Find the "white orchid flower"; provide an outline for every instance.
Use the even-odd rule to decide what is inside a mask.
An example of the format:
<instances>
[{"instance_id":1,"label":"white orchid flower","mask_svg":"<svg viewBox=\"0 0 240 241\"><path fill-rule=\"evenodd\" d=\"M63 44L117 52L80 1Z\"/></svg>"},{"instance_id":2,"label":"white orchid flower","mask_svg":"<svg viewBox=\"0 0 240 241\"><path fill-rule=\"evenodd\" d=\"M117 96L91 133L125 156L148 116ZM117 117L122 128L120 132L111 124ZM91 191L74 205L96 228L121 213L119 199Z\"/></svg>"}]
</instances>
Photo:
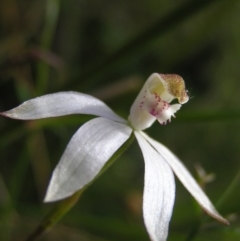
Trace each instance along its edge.
<instances>
[{"instance_id":1,"label":"white orchid flower","mask_svg":"<svg viewBox=\"0 0 240 241\"><path fill-rule=\"evenodd\" d=\"M168 149L160 143L150 137L141 131L151 126L156 119L162 124L166 124L181 106L189 100L183 79L177 75L166 75L154 73L147 80L132 106L128 120L125 120L113 112L106 104L92 96L86 94L74 92L61 92L42 96L25 102L19 106L11 110L1 113L2 116L24 120L30 120L74 114L88 114L100 117L91 120L81 126L71 139L57 166L54 171L49 185L45 199L46 202L59 200L70 196L93 180L110 158L127 140L133 132L138 142L144 158L145 164L144 192L143 197L143 215L146 228L152 241L164 241L167 239L169 223L172 213L175 196L175 188L174 173L203 209L207 213L214 218L223 223L228 224L228 221L221 216L216 210L213 205L186 168L178 158ZM171 105L170 102L176 98L180 104L175 104Z\"/></svg>"}]
</instances>

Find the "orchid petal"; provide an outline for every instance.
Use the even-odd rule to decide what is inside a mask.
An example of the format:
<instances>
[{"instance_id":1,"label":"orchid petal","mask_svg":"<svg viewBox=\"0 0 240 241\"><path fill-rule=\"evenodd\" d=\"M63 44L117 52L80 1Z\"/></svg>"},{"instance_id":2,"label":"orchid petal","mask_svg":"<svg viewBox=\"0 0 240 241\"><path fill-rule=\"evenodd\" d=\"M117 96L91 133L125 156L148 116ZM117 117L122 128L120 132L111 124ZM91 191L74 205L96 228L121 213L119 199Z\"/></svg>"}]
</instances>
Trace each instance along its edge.
<instances>
[{"instance_id":1,"label":"orchid petal","mask_svg":"<svg viewBox=\"0 0 240 241\"><path fill-rule=\"evenodd\" d=\"M142 133L146 139L159 153L168 163L171 167L176 175L185 187L191 194L196 200L206 213L208 214L217 220L225 224L229 224L229 222L220 215L215 208L209 199L186 168L180 160L168 149L165 146L151 138L149 136L142 132Z\"/></svg>"},{"instance_id":2,"label":"orchid petal","mask_svg":"<svg viewBox=\"0 0 240 241\"><path fill-rule=\"evenodd\" d=\"M175 195L175 185L174 176L172 171L170 167L163 158L144 138L139 132L135 132L135 135L142 151L145 163L145 173L144 188L143 205L143 209L144 221L148 232L152 241L165 241L167 237L168 233L168 229L169 223L172 213Z\"/></svg>"},{"instance_id":3,"label":"orchid petal","mask_svg":"<svg viewBox=\"0 0 240 241\"><path fill-rule=\"evenodd\" d=\"M75 92L69 91L67 92L62 92L51 94L46 95L39 97L26 101L17 107L5 112L1 113L0 114L4 116L9 117L14 119L29 120L44 118L61 116L73 114L87 114L94 115L107 118L119 122L126 123L126 121L112 111L105 103L98 99L92 96L86 94Z\"/></svg>"},{"instance_id":4,"label":"orchid petal","mask_svg":"<svg viewBox=\"0 0 240 241\"><path fill-rule=\"evenodd\" d=\"M46 202L59 200L71 195L75 192L80 189L93 180L105 164L109 159L129 137L132 131L127 125L119 123L103 118L96 118L84 124L74 135L68 145L59 163L54 171L49 185L45 199Z\"/></svg>"}]
</instances>

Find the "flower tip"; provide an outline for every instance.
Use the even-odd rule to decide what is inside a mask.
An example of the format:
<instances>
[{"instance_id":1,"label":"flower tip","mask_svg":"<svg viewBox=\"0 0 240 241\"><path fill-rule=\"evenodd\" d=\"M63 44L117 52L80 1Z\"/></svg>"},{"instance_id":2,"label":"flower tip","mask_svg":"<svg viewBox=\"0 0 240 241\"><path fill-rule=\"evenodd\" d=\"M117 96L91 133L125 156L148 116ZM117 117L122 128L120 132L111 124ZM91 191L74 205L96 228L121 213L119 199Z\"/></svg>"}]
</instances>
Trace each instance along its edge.
<instances>
[{"instance_id":1,"label":"flower tip","mask_svg":"<svg viewBox=\"0 0 240 241\"><path fill-rule=\"evenodd\" d=\"M188 92L185 88L185 83L182 77L178 75L174 74L159 74L161 79L165 82L168 90L171 95L178 99L179 103L181 104L185 104L189 99Z\"/></svg>"},{"instance_id":2,"label":"flower tip","mask_svg":"<svg viewBox=\"0 0 240 241\"><path fill-rule=\"evenodd\" d=\"M213 210L209 210L205 207L203 207L200 203L200 205L206 214L207 214L219 222L226 225L230 225L229 221L221 216L215 209L216 208L210 208Z\"/></svg>"},{"instance_id":3,"label":"flower tip","mask_svg":"<svg viewBox=\"0 0 240 241\"><path fill-rule=\"evenodd\" d=\"M59 189L60 185L54 185L53 179L52 178L49 185L43 202L47 203L59 201L63 199L67 198L72 195L76 192L75 190L73 191L65 190L63 187Z\"/></svg>"},{"instance_id":4,"label":"flower tip","mask_svg":"<svg viewBox=\"0 0 240 241\"><path fill-rule=\"evenodd\" d=\"M9 116L5 113L7 112L0 112L0 116L7 117Z\"/></svg>"},{"instance_id":5,"label":"flower tip","mask_svg":"<svg viewBox=\"0 0 240 241\"><path fill-rule=\"evenodd\" d=\"M227 219L223 218L220 214L217 214L219 215L214 218L221 223L226 225L230 225L230 223Z\"/></svg>"},{"instance_id":6,"label":"flower tip","mask_svg":"<svg viewBox=\"0 0 240 241\"><path fill-rule=\"evenodd\" d=\"M45 203L49 203L59 201L63 199L68 197L69 196L71 195L64 196L56 195L54 195L50 193L48 191L43 201Z\"/></svg>"},{"instance_id":7,"label":"flower tip","mask_svg":"<svg viewBox=\"0 0 240 241\"><path fill-rule=\"evenodd\" d=\"M226 221L223 223L229 226L230 224L230 222L228 220L224 219Z\"/></svg>"},{"instance_id":8,"label":"flower tip","mask_svg":"<svg viewBox=\"0 0 240 241\"><path fill-rule=\"evenodd\" d=\"M15 111L10 110L9 111L1 112L0 111L0 116L1 116L13 119L19 119L18 116L13 112Z\"/></svg>"},{"instance_id":9,"label":"flower tip","mask_svg":"<svg viewBox=\"0 0 240 241\"><path fill-rule=\"evenodd\" d=\"M44 203L48 203L56 201L53 197L52 199L51 193L50 195L49 192L47 192L45 197L43 201Z\"/></svg>"},{"instance_id":10,"label":"flower tip","mask_svg":"<svg viewBox=\"0 0 240 241\"><path fill-rule=\"evenodd\" d=\"M180 104L184 104L188 102L189 98L188 93L187 95L187 90L185 91L184 92L178 99L178 100Z\"/></svg>"},{"instance_id":11,"label":"flower tip","mask_svg":"<svg viewBox=\"0 0 240 241\"><path fill-rule=\"evenodd\" d=\"M46 194L44 198L44 201L42 202L47 203L58 201L67 197L68 196L70 195L64 195L66 196L61 195L61 193L55 188L54 190L52 183L51 185L51 181L50 183L47 190Z\"/></svg>"},{"instance_id":12,"label":"flower tip","mask_svg":"<svg viewBox=\"0 0 240 241\"><path fill-rule=\"evenodd\" d=\"M221 216L219 217L215 217L215 219L221 223L229 226L230 224L230 222L226 219Z\"/></svg>"}]
</instances>

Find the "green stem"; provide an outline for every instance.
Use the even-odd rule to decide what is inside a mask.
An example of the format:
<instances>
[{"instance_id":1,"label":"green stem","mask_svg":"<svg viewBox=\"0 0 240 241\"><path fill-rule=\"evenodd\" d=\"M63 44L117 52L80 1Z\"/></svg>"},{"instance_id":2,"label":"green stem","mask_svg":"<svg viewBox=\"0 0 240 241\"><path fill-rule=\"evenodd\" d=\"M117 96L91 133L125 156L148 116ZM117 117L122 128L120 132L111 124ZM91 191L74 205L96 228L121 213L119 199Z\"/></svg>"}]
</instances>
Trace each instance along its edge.
<instances>
[{"instance_id":1,"label":"green stem","mask_svg":"<svg viewBox=\"0 0 240 241\"><path fill-rule=\"evenodd\" d=\"M41 223L37 228L26 240L27 241L33 241L40 237L55 225L71 208L75 205L78 200L80 196L83 191L83 189L74 194L68 198L63 200L63 201L58 202L50 212Z\"/></svg>"}]
</instances>

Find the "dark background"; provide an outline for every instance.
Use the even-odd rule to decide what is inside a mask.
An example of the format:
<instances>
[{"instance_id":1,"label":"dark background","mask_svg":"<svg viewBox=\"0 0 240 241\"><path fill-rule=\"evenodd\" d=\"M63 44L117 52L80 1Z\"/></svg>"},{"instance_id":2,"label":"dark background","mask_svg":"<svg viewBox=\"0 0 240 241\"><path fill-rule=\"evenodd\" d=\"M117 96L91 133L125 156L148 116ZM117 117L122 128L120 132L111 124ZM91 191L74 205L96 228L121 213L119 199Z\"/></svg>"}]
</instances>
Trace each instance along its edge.
<instances>
[{"instance_id":1,"label":"dark background","mask_svg":"<svg viewBox=\"0 0 240 241\"><path fill-rule=\"evenodd\" d=\"M155 1L143 0L139 1L103 0L1 0L0 15L0 111L8 110L31 98L41 95L66 90L72 90L91 94L103 100L119 114L127 118L130 107L146 78L153 72L179 74L184 78L191 98L170 124L163 126L156 123L146 132L171 149L185 164L197 179L197 172L195 167L200 165L208 174L212 173L216 176L212 182L203 184L207 194L220 211L232 223L229 227L219 224L212 219L206 219L199 211L198 206L190 195L176 179L177 185L176 201L169 231L169 241L216 241L240 241L239 201L240 169L239 161L240 155L240 110L239 106L240 94L240 2L236 0L199 0L185 1L169 0ZM93 117L76 115L48 120L30 121L17 121L0 117L0 241L17 240L24 240L49 212L54 205L46 204L42 202L52 172L71 137L81 124ZM141 207L142 197L144 164L139 148L135 141L126 152L87 190L73 209L52 230L39 240L76 241L140 241L149 240L143 224ZM199 232L191 238L187 238L193 227L200 227ZM200 226L194 226L199 218L203 221Z\"/></svg>"}]
</instances>

